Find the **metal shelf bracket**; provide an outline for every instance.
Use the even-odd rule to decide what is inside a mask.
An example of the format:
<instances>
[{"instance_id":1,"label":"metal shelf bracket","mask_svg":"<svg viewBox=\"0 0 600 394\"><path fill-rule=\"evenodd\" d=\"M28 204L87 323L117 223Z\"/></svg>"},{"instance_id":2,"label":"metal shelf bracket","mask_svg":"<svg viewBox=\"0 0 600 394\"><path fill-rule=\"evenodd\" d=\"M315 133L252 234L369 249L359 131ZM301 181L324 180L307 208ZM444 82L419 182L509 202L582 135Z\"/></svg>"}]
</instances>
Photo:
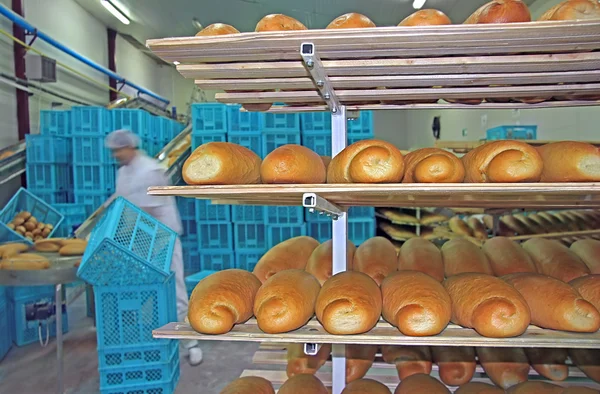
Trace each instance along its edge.
<instances>
[{"instance_id":1,"label":"metal shelf bracket","mask_svg":"<svg viewBox=\"0 0 600 394\"><path fill-rule=\"evenodd\" d=\"M300 47L300 52L305 66L317 88L328 106L331 112L335 114L339 111L340 104L332 85L326 73L321 60L316 51L315 45L312 43L302 43Z\"/></svg>"},{"instance_id":2,"label":"metal shelf bracket","mask_svg":"<svg viewBox=\"0 0 600 394\"><path fill-rule=\"evenodd\" d=\"M304 193L302 201L303 201L303 207L308 208L310 213L314 213L318 212L320 216L321 215L326 215L334 220L338 220L338 219L345 211L340 207L336 205L321 197L314 193Z\"/></svg>"},{"instance_id":3,"label":"metal shelf bracket","mask_svg":"<svg viewBox=\"0 0 600 394\"><path fill-rule=\"evenodd\" d=\"M308 343L304 344L304 351L305 355L314 356L318 353L322 345L322 344L321 344Z\"/></svg>"}]
</instances>

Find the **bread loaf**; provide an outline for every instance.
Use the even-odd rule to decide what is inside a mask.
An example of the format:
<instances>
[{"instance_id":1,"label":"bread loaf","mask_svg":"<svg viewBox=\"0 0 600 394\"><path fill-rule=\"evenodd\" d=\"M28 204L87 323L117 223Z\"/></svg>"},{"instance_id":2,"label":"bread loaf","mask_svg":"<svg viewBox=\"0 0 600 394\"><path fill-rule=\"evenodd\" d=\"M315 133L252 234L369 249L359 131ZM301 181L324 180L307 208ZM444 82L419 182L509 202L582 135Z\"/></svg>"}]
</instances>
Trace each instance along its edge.
<instances>
[{"instance_id":1,"label":"bread loaf","mask_svg":"<svg viewBox=\"0 0 600 394\"><path fill-rule=\"evenodd\" d=\"M596 382L600 383L600 351L597 349L569 349L569 355L574 364L588 377Z\"/></svg>"},{"instance_id":2,"label":"bread loaf","mask_svg":"<svg viewBox=\"0 0 600 394\"><path fill-rule=\"evenodd\" d=\"M359 272L346 271L335 275L325 282L318 296L315 308L316 316L327 332L337 335L347 335L363 333L373 328L381 316L382 302L381 291L375 282L368 276Z\"/></svg>"},{"instance_id":3,"label":"bread loaf","mask_svg":"<svg viewBox=\"0 0 600 394\"><path fill-rule=\"evenodd\" d=\"M332 159L327 172L327 183L398 183L402 180L404 173L404 160L399 149L392 144L379 140L363 140L350 145Z\"/></svg>"},{"instance_id":4,"label":"bread loaf","mask_svg":"<svg viewBox=\"0 0 600 394\"><path fill-rule=\"evenodd\" d=\"M278 244L269 250L257 263L252 273L263 283L269 278L278 272L290 269L305 269L308 260L313 252L319 244L318 240L305 236L299 236L287 240Z\"/></svg>"},{"instance_id":5,"label":"bread loaf","mask_svg":"<svg viewBox=\"0 0 600 394\"><path fill-rule=\"evenodd\" d=\"M448 222L450 230L454 233L460 235L468 236L472 236L473 234L472 230L465 221L456 216L454 216Z\"/></svg>"},{"instance_id":6,"label":"bread loaf","mask_svg":"<svg viewBox=\"0 0 600 394\"><path fill-rule=\"evenodd\" d=\"M37 254L29 253L24 253L13 256L7 257L0 261L0 269L5 270L19 271L26 270L42 270L50 268L50 264L49 260L45 257Z\"/></svg>"},{"instance_id":7,"label":"bread loaf","mask_svg":"<svg viewBox=\"0 0 600 394\"><path fill-rule=\"evenodd\" d=\"M533 369L538 372L541 376L554 381L563 381L569 376L569 368L566 363L568 356L567 349L533 348L524 348L525 352Z\"/></svg>"},{"instance_id":8,"label":"bread loaf","mask_svg":"<svg viewBox=\"0 0 600 394\"><path fill-rule=\"evenodd\" d=\"M452 153L442 149L436 148L423 148L409 153L404 157L405 163L405 173L403 183L459 183L463 182L465 173L464 166L459 158Z\"/></svg>"},{"instance_id":9,"label":"bread loaf","mask_svg":"<svg viewBox=\"0 0 600 394\"><path fill-rule=\"evenodd\" d=\"M311 255L306 265L305 270L314 276L322 286L332 275L333 259L333 244L332 240L328 240L317 247ZM351 241L347 240L346 253L346 258L347 270L352 270L352 266L356 248L354 244Z\"/></svg>"},{"instance_id":10,"label":"bread loaf","mask_svg":"<svg viewBox=\"0 0 600 394\"><path fill-rule=\"evenodd\" d=\"M502 348L480 347L476 349L479 360L486 373L493 383L505 390L522 382L527 381L530 368L529 362L523 348Z\"/></svg>"},{"instance_id":11,"label":"bread loaf","mask_svg":"<svg viewBox=\"0 0 600 394\"><path fill-rule=\"evenodd\" d=\"M589 269L591 274L600 274L600 241L591 239L584 239L574 243L570 246L570 250L576 254L583 262Z\"/></svg>"},{"instance_id":12,"label":"bread loaf","mask_svg":"<svg viewBox=\"0 0 600 394\"><path fill-rule=\"evenodd\" d=\"M82 255L84 254L87 247L87 243L81 242L77 243L73 243L69 245L62 246L59 251L60 256L75 256Z\"/></svg>"},{"instance_id":13,"label":"bread loaf","mask_svg":"<svg viewBox=\"0 0 600 394\"><path fill-rule=\"evenodd\" d=\"M0 259L7 259L17 255L28 250L29 249L29 245L22 243L8 243L6 244L0 245Z\"/></svg>"},{"instance_id":14,"label":"bread loaf","mask_svg":"<svg viewBox=\"0 0 600 394\"><path fill-rule=\"evenodd\" d=\"M221 23L215 23L206 27L196 34L196 36L214 36L223 35L236 34L241 33L237 29L230 25Z\"/></svg>"},{"instance_id":15,"label":"bread loaf","mask_svg":"<svg viewBox=\"0 0 600 394\"><path fill-rule=\"evenodd\" d=\"M438 364L440 378L445 385L454 386L460 386L470 382L474 375L476 368L475 349L470 347L447 347L435 346L431 348L434 363Z\"/></svg>"},{"instance_id":16,"label":"bread loaf","mask_svg":"<svg viewBox=\"0 0 600 394\"><path fill-rule=\"evenodd\" d=\"M278 394L329 394L328 391L321 381L313 375L305 374L300 374L288 379L279 389Z\"/></svg>"},{"instance_id":17,"label":"bread loaf","mask_svg":"<svg viewBox=\"0 0 600 394\"><path fill-rule=\"evenodd\" d=\"M432 277L441 283L444 279L444 266L441 253L437 246L431 242L421 238L414 238L405 242L402 246L398 255L398 271L420 271Z\"/></svg>"},{"instance_id":18,"label":"bread loaf","mask_svg":"<svg viewBox=\"0 0 600 394\"><path fill-rule=\"evenodd\" d=\"M600 19L600 3L596 0L568 0L562 2L546 11L537 21L549 21L572 20Z\"/></svg>"},{"instance_id":19,"label":"bread loaf","mask_svg":"<svg viewBox=\"0 0 600 394\"><path fill-rule=\"evenodd\" d=\"M447 15L442 12L438 10L432 9L423 9L413 13L401 21L397 26L419 26L442 25L448 25L453 24Z\"/></svg>"},{"instance_id":20,"label":"bread loaf","mask_svg":"<svg viewBox=\"0 0 600 394\"><path fill-rule=\"evenodd\" d=\"M296 269L281 271L270 277L259 289L254 300L254 312L259 328L266 333L273 334L288 332L297 329L306 324L314 314L314 307L320 288L318 281L310 274L302 270Z\"/></svg>"},{"instance_id":21,"label":"bread loaf","mask_svg":"<svg viewBox=\"0 0 600 394\"><path fill-rule=\"evenodd\" d=\"M278 147L266 156L263 161L260 169L262 182L266 184L316 184L325 183L326 179L326 169L322 159L319 155L308 148L298 145L289 144Z\"/></svg>"},{"instance_id":22,"label":"bread loaf","mask_svg":"<svg viewBox=\"0 0 600 394\"><path fill-rule=\"evenodd\" d=\"M376 26L369 18L364 15L356 13L348 13L338 17L331 22L325 29L337 29L360 28L371 28Z\"/></svg>"},{"instance_id":23,"label":"bread loaf","mask_svg":"<svg viewBox=\"0 0 600 394\"><path fill-rule=\"evenodd\" d=\"M281 14L271 14L264 17L260 20L256 26L255 30L256 32L275 31L286 31L303 30L307 30L306 26L297 20L291 17Z\"/></svg>"},{"instance_id":24,"label":"bread loaf","mask_svg":"<svg viewBox=\"0 0 600 394\"><path fill-rule=\"evenodd\" d=\"M527 273L519 273L501 277L508 283L518 290L525 299L531 310L531 323L544 328L567 331L580 332L596 332L600 327L600 314L596 308L588 302L584 300L574 288L568 284L546 275Z\"/></svg>"},{"instance_id":25,"label":"bread loaf","mask_svg":"<svg viewBox=\"0 0 600 394\"><path fill-rule=\"evenodd\" d=\"M185 162L182 171L182 176L185 182L190 185L219 185L242 184L255 184L260 183L260 169L261 161L260 157L250 150L246 148L236 144L225 142L210 142L197 147Z\"/></svg>"},{"instance_id":26,"label":"bread loaf","mask_svg":"<svg viewBox=\"0 0 600 394\"><path fill-rule=\"evenodd\" d=\"M357 248L352 265L354 271L362 272L369 275L379 286L387 276L396 271L397 267L397 256L396 251L393 245L387 238L381 237L375 237L369 239Z\"/></svg>"},{"instance_id":27,"label":"bread loaf","mask_svg":"<svg viewBox=\"0 0 600 394\"><path fill-rule=\"evenodd\" d=\"M477 218L475 217L470 217L467 221L467 223L473 234L473 235L476 239L484 241L488 239L488 234L483 223Z\"/></svg>"},{"instance_id":28,"label":"bread loaf","mask_svg":"<svg viewBox=\"0 0 600 394\"><path fill-rule=\"evenodd\" d=\"M445 276L448 277L463 273L479 273L493 275L491 266L484 252L479 247L464 239L457 238L447 242L442 246L441 251L445 269Z\"/></svg>"},{"instance_id":29,"label":"bread loaf","mask_svg":"<svg viewBox=\"0 0 600 394\"><path fill-rule=\"evenodd\" d=\"M505 391L495 386L490 385L485 383L476 382L472 382L458 388L455 394L505 394Z\"/></svg>"},{"instance_id":30,"label":"bread loaf","mask_svg":"<svg viewBox=\"0 0 600 394\"><path fill-rule=\"evenodd\" d=\"M439 334L447 325L451 317L451 300L446 290L437 280L423 273L415 271L405 271L394 273L387 277L381 285L383 304L382 314L384 319L397 328L402 334L410 336L431 336Z\"/></svg>"},{"instance_id":31,"label":"bread loaf","mask_svg":"<svg viewBox=\"0 0 600 394\"><path fill-rule=\"evenodd\" d=\"M464 23L469 24L505 23L524 22L531 22L531 16L526 4L519 0L493 0L477 9Z\"/></svg>"},{"instance_id":32,"label":"bread loaf","mask_svg":"<svg viewBox=\"0 0 600 394\"><path fill-rule=\"evenodd\" d=\"M530 234L529 229L513 216L511 215L505 215L500 219L500 223L502 223L506 225L508 229L509 229L513 232L519 235L525 235Z\"/></svg>"},{"instance_id":33,"label":"bread loaf","mask_svg":"<svg viewBox=\"0 0 600 394\"><path fill-rule=\"evenodd\" d=\"M473 328L481 335L489 337L512 337L520 335L525 331L530 322L530 310L522 295L513 287L501 279L489 275L472 273L466 273L447 278L443 284L449 294L452 301L452 317L451 321L464 327Z\"/></svg>"},{"instance_id":34,"label":"bread loaf","mask_svg":"<svg viewBox=\"0 0 600 394\"><path fill-rule=\"evenodd\" d=\"M379 382L371 379L359 379L347 384L341 394L391 394L390 390L386 386Z\"/></svg>"},{"instance_id":35,"label":"bread loaf","mask_svg":"<svg viewBox=\"0 0 600 394\"><path fill-rule=\"evenodd\" d=\"M489 142L474 149L468 152L462 159L465 169L465 182L478 183L504 183L527 182L536 182L540 180L544 164L540 155L533 147L523 142L512 140Z\"/></svg>"},{"instance_id":36,"label":"bread loaf","mask_svg":"<svg viewBox=\"0 0 600 394\"><path fill-rule=\"evenodd\" d=\"M532 221L529 217L522 214L514 214L514 218L521 223L521 225L525 227L527 234L541 234L549 232L543 227L533 220Z\"/></svg>"},{"instance_id":37,"label":"bread loaf","mask_svg":"<svg viewBox=\"0 0 600 394\"><path fill-rule=\"evenodd\" d=\"M432 369L432 357L429 347L423 346L396 346L384 345L382 348L382 355L385 362L391 364L395 364L397 369L399 378L403 381L410 376L418 374L424 374L429 375Z\"/></svg>"},{"instance_id":38,"label":"bread loaf","mask_svg":"<svg viewBox=\"0 0 600 394\"><path fill-rule=\"evenodd\" d=\"M569 283L582 297L584 299L590 303L600 312L600 274L595 275L591 275L585 276L575 279Z\"/></svg>"},{"instance_id":39,"label":"bread loaf","mask_svg":"<svg viewBox=\"0 0 600 394\"><path fill-rule=\"evenodd\" d=\"M417 393L438 394L450 394L451 392L441 383L437 380L425 374L416 374L418 375L413 375L404 380L402 380L395 390L394 394L413 394Z\"/></svg>"},{"instance_id":40,"label":"bread loaf","mask_svg":"<svg viewBox=\"0 0 600 394\"><path fill-rule=\"evenodd\" d=\"M564 389L560 386L545 382L538 381L536 382L523 382L508 389L507 392L509 394L562 394Z\"/></svg>"},{"instance_id":41,"label":"bread loaf","mask_svg":"<svg viewBox=\"0 0 600 394\"><path fill-rule=\"evenodd\" d=\"M589 274L591 272L584 263L572 252L568 248L557 241L538 238L527 240L522 246L530 256L534 262L538 273L547 275L555 278L567 283L575 278Z\"/></svg>"},{"instance_id":42,"label":"bread loaf","mask_svg":"<svg viewBox=\"0 0 600 394\"><path fill-rule=\"evenodd\" d=\"M261 285L260 281L253 275L247 271L236 269L231 269L217 272L205 278L198 283L191 294L188 311L188 320L194 330L203 334L223 334L229 332L235 324L245 323L253 314L253 305L255 296Z\"/></svg>"},{"instance_id":43,"label":"bread loaf","mask_svg":"<svg viewBox=\"0 0 600 394\"><path fill-rule=\"evenodd\" d=\"M563 394L600 394L600 391L588 387L578 386L573 386L569 387L566 387L562 393Z\"/></svg>"},{"instance_id":44,"label":"bread loaf","mask_svg":"<svg viewBox=\"0 0 600 394\"><path fill-rule=\"evenodd\" d=\"M505 275L522 272L537 273L535 264L527 252L518 244L505 237L495 237L490 239L483 245L482 249L489 261L494 275L499 277Z\"/></svg>"},{"instance_id":45,"label":"bread loaf","mask_svg":"<svg viewBox=\"0 0 600 394\"><path fill-rule=\"evenodd\" d=\"M375 359L378 348L376 345L346 345L346 382L348 383L364 377L372 366Z\"/></svg>"},{"instance_id":46,"label":"bread loaf","mask_svg":"<svg viewBox=\"0 0 600 394\"><path fill-rule=\"evenodd\" d=\"M544 164L541 178L541 182L595 182L600 181L600 149L588 143L583 142L563 141L543 145L537 148L543 160Z\"/></svg>"},{"instance_id":47,"label":"bread loaf","mask_svg":"<svg viewBox=\"0 0 600 394\"><path fill-rule=\"evenodd\" d=\"M272 386L271 382L261 377L253 377L245 377L239 378L233 381L224 388L219 394L275 394L275 391Z\"/></svg>"},{"instance_id":48,"label":"bread loaf","mask_svg":"<svg viewBox=\"0 0 600 394\"><path fill-rule=\"evenodd\" d=\"M60 250L61 246L60 242L51 238L49 239L45 239L39 240L34 243L34 248L36 251L44 253L44 252L48 253L57 252Z\"/></svg>"},{"instance_id":49,"label":"bread loaf","mask_svg":"<svg viewBox=\"0 0 600 394\"><path fill-rule=\"evenodd\" d=\"M292 377L299 374L314 374L325 364L331 353L331 344L322 344L316 355L313 356L304 354L304 344L291 343L287 345L287 365L286 372L288 377Z\"/></svg>"}]
</instances>

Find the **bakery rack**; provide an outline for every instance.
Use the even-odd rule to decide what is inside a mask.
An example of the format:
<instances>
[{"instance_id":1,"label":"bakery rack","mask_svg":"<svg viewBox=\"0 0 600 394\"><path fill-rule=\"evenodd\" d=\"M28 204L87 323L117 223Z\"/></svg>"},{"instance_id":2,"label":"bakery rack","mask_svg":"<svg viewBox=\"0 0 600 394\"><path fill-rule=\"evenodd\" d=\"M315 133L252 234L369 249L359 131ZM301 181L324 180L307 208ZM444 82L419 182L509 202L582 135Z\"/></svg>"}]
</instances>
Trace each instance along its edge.
<instances>
[{"instance_id":1,"label":"bakery rack","mask_svg":"<svg viewBox=\"0 0 600 394\"><path fill-rule=\"evenodd\" d=\"M332 154L336 154L346 147L346 118L361 109L545 108L600 105L600 101L586 100L600 94L600 21L571 21L481 25L466 25L249 33L210 37L172 38L148 41L149 48L165 61L174 62L183 76L194 80L201 89L226 90L215 97L222 103L284 103L292 106L273 106L272 112L330 111L332 119ZM222 204L275 205L300 205L331 216L333 220L333 274L346 270L347 208L356 205L383 207L458 207L551 209L600 207L600 183L573 183L551 184L528 184L270 185L151 187L148 194L199 198ZM291 333L272 335L261 333L253 319L245 324L238 325L228 334L209 336L194 332L187 324L173 323L153 331L156 338L253 341L277 343L332 343L332 385L334 394L340 394L345 384L345 343L466 346L573 347L600 348L600 334L573 334L532 327L519 338L483 338L470 329L450 326L439 336L422 338L406 337L382 321L367 334L348 336L329 335L315 320ZM438 99L455 100L474 98L491 99L479 105L444 103ZM537 104L526 104L519 100L533 97L547 100ZM305 351L315 351L315 346L306 345Z\"/></svg>"}]
</instances>

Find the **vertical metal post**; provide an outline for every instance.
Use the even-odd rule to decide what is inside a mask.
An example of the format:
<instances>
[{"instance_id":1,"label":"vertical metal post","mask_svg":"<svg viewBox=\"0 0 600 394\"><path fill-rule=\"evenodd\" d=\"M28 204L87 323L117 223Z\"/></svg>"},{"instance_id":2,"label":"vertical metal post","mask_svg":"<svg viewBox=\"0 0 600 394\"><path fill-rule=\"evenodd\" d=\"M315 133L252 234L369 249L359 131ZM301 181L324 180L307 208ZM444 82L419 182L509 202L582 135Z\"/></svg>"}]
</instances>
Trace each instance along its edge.
<instances>
[{"instance_id":1,"label":"vertical metal post","mask_svg":"<svg viewBox=\"0 0 600 394\"><path fill-rule=\"evenodd\" d=\"M18 130L18 137L19 141L25 140L25 136L30 133L29 95L29 92L21 89L16 89L16 111ZM15 73L15 77L26 80L26 65L25 61L26 49L15 41L13 44L13 60ZM25 29L13 22L13 35L21 41L26 41ZM24 16L23 0L12 0L12 11L20 16ZM26 187L26 175L24 172L21 176L21 186Z\"/></svg>"},{"instance_id":2,"label":"vertical metal post","mask_svg":"<svg viewBox=\"0 0 600 394\"><path fill-rule=\"evenodd\" d=\"M56 329L57 351L57 394L64 394L63 369L63 338L62 305L63 301L62 292L62 284L57 284L55 288L56 312Z\"/></svg>"},{"instance_id":3,"label":"vertical metal post","mask_svg":"<svg viewBox=\"0 0 600 394\"><path fill-rule=\"evenodd\" d=\"M109 70L115 73L117 72L116 65L116 43L117 31L107 27L108 57L108 66ZM111 102L117 100L118 96L116 92L110 89L109 94L109 101ZM117 88L117 81L109 76L109 86L116 90Z\"/></svg>"},{"instance_id":4,"label":"vertical metal post","mask_svg":"<svg viewBox=\"0 0 600 394\"><path fill-rule=\"evenodd\" d=\"M332 274L336 274L340 272L346 271L347 264L346 260L347 234L347 212L343 212L337 219L333 221L332 235L333 251L333 266ZM346 364L345 345L339 345L333 344L332 349L332 394L341 394L345 387L346 381ZM335 156L345 148L347 143L347 130L346 107L341 104L336 111L331 113L332 121L332 156Z\"/></svg>"}]
</instances>

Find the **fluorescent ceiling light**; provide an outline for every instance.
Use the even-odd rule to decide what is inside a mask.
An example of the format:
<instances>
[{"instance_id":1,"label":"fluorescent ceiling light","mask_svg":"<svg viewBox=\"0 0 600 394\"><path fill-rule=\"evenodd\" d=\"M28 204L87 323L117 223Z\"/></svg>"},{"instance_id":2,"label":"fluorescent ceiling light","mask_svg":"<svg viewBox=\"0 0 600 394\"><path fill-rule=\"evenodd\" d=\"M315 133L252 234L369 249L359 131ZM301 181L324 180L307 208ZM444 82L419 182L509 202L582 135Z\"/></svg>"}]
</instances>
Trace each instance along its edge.
<instances>
[{"instance_id":1,"label":"fluorescent ceiling light","mask_svg":"<svg viewBox=\"0 0 600 394\"><path fill-rule=\"evenodd\" d=\"M180 65L180 62L178 61L173 61L173 64L177 66L178 65Z\"/></svg>"},{"instance_id":2,"label":"fluorescent ceiling light","mask_svg":"<svg viewBox=\"0 0 600 394\"><path fill-rule=\"evenodd\" d=\"M126 15L120 10L109 0L101 0L101 4L116 18L121 22L126 25L130 25L130 21Z\"/></svg>"},{"instance_id":3,"label":"fluorescent ceiling light","mask_svg":"<svg viewBox=\"0 0 600 394\"><path fill-rule=\"evenodd\" d=\"M427 0L414 0L413 4L413 8L416 9L421 9L424 5L426 1Z\"/></svg>"}]
</instances>

